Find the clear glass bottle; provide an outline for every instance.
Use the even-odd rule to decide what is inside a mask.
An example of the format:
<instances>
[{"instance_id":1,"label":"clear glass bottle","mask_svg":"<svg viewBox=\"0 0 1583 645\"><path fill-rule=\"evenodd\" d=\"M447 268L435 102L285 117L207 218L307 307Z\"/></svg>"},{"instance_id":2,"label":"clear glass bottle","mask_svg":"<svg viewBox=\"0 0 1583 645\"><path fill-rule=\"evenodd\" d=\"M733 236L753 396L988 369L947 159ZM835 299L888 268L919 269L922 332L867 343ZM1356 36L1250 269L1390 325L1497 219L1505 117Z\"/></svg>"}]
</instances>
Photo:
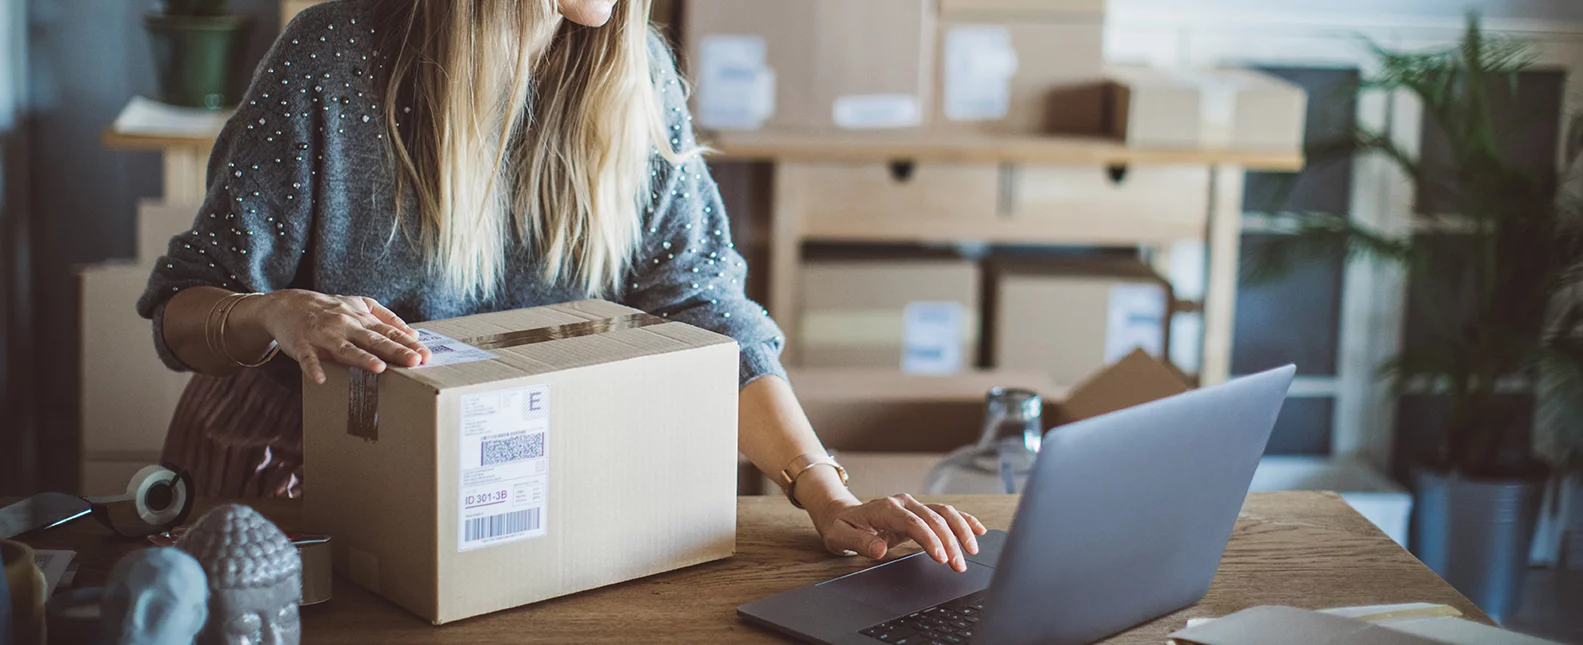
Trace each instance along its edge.
<instances>
[{"instance_id":1,"label":"clear glass bottle","mask_svg":"<svg viewBox=\"0 0 1583 645\"><path fill-rule=\"evenodd\" d=\"M977 443L954 451L932 469L925 481L924 493L932 495L949 494L1010 494L1022 491L1040 447L1042 436L1042 398L1030 390L995 388L986 393L986 424Z\"/></svg>"}]
</instances>

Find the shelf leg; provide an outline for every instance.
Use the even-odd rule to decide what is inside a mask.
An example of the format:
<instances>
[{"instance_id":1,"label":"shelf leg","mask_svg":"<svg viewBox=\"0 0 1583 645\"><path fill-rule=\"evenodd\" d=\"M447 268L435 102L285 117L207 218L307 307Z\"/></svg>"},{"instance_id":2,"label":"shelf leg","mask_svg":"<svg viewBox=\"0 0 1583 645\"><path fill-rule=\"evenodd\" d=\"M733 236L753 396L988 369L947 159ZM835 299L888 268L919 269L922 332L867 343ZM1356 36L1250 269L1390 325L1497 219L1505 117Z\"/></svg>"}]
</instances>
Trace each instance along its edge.
<instances>
[{"instance_id":1,"label":"shelf leg","mask_svg":"<svg viewBox=\"0 0 1583 645\"><path fill-rule=\"evenodd\" d=\"M1241 226L1245 171L1241 166L1216 166L1212 172L1208 240L1208 265L1203 317L1204 333L1200 379L1202 387L1225 382L1231 375L1231 358L1240 257Z\"/></svg>"},{"instance_id":2,"label":"shelf leg","mask_svg":"<svg viewBox=\"0 0 1583 645\"><path fill-rule=\"evenodd\" d=\"M801 163L775 162L769 248L770 266L768 308L786 336L786 348L783 359L788 365L798 365L797 334L802 246L802 224L806 207L805 191L809 189L806 179L806 169Z\"/></svg>"}]
</instances>

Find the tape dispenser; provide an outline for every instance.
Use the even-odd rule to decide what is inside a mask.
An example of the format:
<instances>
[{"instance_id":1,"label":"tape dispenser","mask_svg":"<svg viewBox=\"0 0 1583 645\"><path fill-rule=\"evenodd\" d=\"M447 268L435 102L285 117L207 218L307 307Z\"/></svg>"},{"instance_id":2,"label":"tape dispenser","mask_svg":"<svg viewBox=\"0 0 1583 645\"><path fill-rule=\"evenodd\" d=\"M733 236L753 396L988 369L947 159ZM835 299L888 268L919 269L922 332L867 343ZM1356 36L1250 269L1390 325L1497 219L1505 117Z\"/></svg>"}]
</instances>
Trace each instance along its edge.
<instances>
[{"instance_id":1,"label":"tape dispenser","mask_svg":"<svg viewBox=\"0 0 1583 645\"><path fill-rule=\"evenodd\" d=\"M183 523L191 512L196 499L192 477L187 471L171 465L150 465L140 470L129 482L126 493L122 495L83 498L91 505L92 516L99 522L121 536L132 538L140 538L167 531Z\"/></svg>"}]
</instances>

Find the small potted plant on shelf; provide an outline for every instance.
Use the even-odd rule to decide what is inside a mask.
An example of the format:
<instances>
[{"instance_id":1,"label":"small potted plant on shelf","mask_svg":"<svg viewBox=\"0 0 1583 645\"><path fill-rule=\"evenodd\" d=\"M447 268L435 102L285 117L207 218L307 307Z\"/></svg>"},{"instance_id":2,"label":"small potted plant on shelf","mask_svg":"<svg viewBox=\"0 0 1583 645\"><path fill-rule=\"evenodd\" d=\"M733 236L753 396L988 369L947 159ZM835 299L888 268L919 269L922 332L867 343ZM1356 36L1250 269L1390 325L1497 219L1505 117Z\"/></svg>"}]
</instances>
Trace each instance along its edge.
<instances>
[{"instance_id":1,"label":"small potted plant on shelf","mask_svg":"<svg viewBox=\"0 0 1583 645\"><path fill-rule=\"evenodd\" d=\"M253 29L252 17L230 13L228 0L164 0L158 8L145 14L144 23L151 37L160 100L168 104L217 110L232 107L239 101L244 77L241 70L248 37Z\"/></svg>"},{"instance_id":2,"label":"small potted plant on shelf","mask_svg":"<svg viewBox=\"0 0 1583 645\"><path fill-rule=\"evenodd\" d=\"M1418 186L1448 196L1442 214L1417 214L1420 221L1443 220L1457 231L1445 245L1433 235L1393 235L1338 214L1284 213L1297 232L1267 249L1265 258L1252 264L1260 272L1280 271L1295 257L1320 253L1361 254L1406 263L1412 276L1411 305L1421 316L1423 330L1403 339L1403 349L1382 367L1400 393L1417 392L1440 397L1448 408L1429 444L1406 444L1416 498L1411 540L1418 556L1497 620L1509 615L1517 600L1548 472L1583 466L1583 207L1575 191L1580 147L1575 128L1560 177L1524 165L1510 154L1508 144L1534 124L1522 114L1498 113L1491 95L1513 84L1534 58L1529 44L1484 33L1474 15L1459 45L1435 51L1407 53L1373 47L1379 69L1362 89L1406 93L1419 100L1447 161L1431 162L1398 145L1388 134L1359 130L1344 147L1346 154L1382 155Z\"/></svg>"}]
</instances>

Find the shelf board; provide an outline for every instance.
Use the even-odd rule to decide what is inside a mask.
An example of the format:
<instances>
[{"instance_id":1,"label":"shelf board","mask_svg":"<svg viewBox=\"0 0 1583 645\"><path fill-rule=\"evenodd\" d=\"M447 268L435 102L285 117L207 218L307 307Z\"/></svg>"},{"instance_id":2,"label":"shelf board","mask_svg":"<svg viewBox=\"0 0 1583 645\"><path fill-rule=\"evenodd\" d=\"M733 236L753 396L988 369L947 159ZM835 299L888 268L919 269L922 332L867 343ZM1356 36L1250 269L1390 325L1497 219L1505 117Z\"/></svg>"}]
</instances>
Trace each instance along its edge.
<instances>
[{"instance_id":1,"label":"shelf board","mask_svg":"<svg viewBox=\"0 0 1583 645\"><path fill-rule=\"evenodd\" d=\"M1128 147L1109 139L1076 137L897 135L852 134L839 136L780 133L719 133L707 136L706 143L714 149L710 159L725 161L887 162L900 160L957 163L1027 163L1127 165L1132 164L1204 164L1235 165L1262 171L1301 171L1306 159L1300 150L1207 150ZM211 147L218 134L177 136L126 134L107 127L100 138L104 148L131 150L160 150L173 147Z\"/></svg>"},{"instance_id":2,"label":"shelf board","mask_svg":"<svg viewBox=\"0 0 1583 645\"><path fill-rule=\"evenodd\" d=\"M1213 164L1242 166L1251 170L1278 171L1300 171L1306 160L1301 150L1253 150L1144 148L1128 147L1113 139L1069 136L1018 136L848 133L827 134L715 132L700 136L715 151L710 157L721 160L755 161L885 162L902 160L959 163L1027 163L1123 165L1132 164Z\"/></svg>"},{"instance_id":3,"label":"shelf board","mask_svg":"<svg viewBox=\"0 0 1583 645\"><path fill-rule=\"evenodd\" d=\"M120 132L111 127L106 127L101 134L101 145L105 148L115 150L162 150L170 148L208 148L213 146L219 132L207 135L154 135L132 134Z\"/></svg>"}]
</instances>

